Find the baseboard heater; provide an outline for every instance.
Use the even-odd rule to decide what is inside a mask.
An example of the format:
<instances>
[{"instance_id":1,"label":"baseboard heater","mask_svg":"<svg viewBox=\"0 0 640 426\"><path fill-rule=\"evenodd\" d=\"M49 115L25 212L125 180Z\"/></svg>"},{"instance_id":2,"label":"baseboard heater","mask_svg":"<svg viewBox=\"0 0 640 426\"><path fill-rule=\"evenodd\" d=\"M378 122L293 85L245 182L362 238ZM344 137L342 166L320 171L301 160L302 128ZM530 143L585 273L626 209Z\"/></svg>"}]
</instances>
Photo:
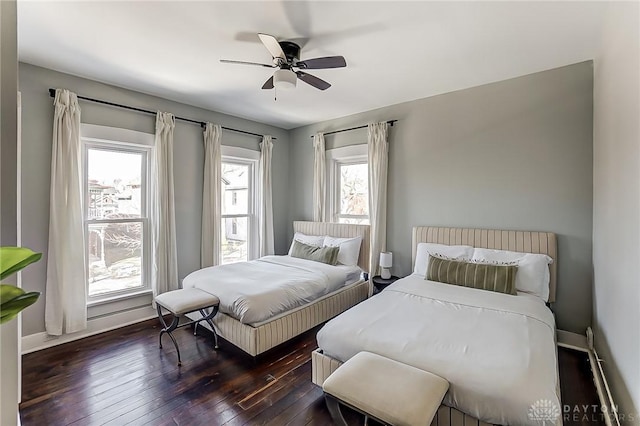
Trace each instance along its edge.
<instances>
[{"instance_id":1,"label":"baseboard heater","mask_svg":"<svg viewBox=\"0 0 640 426\"><path fill-rule=\"evenodd\" d=\"M594 343L594 336L591 327L588 327L586 332L589 351L588 350L589 358L595 381L597 392L603 408L603 413L606 406L605 421L608 426L620 426L618 411L618 408L614 401L602 366L603 361L598 355Z\"/></svg>"},{"instance_id":2,"label":"baseboard heater","mask_svg":"<svg viewBox=\"0 0 640 426\"><path fill-rule=\"evenodd\" d=\"M558 330L558 345L564 347L585 352L588 354L594 382L600 403L605 422L607 426L620 426L618 411L618 407L615 403L602 366L603 360L598 355L594 345L594 338L592 329L588 327L586 333L586 337L574 333Z\"/></svg>"}]
</instances>

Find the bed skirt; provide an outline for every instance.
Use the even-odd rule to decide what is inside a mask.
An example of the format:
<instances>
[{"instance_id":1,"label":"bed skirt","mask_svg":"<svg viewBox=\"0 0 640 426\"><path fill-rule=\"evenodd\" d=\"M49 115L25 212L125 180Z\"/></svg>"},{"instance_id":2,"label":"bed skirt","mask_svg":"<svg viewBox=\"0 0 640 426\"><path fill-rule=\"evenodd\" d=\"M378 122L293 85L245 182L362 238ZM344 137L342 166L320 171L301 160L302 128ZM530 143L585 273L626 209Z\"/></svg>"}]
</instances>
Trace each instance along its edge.
<instances>
[{"instance_id":1,"label":"bed skirt","mask_svg":"<svg viewBox=\"0 0 640 426\"><path fill-rule=\"evenodd\" d=\"M346 287L341 291L337 292L268 322L256 327L245 324L223 313L218 313L213 320L219 335L223 338L252 356L260 354L307 331L312 328L334 317L369 297L370 285L368 281L363 281ZM208 326L204 322L202 326ZM199 312L194 315L200 316Z\"/></svg>"},{"instance_id":2,"label":"bed skirt","mask_svg":"<svg viewBox=\"0 0 640 426\"><path fill-rule=\"evenodd\" d=\"M489 423L483 422L472 416L465 414L458 410L441 404L430 426L492 426ZM321 387L325 380L343 363L321 353L320 349L316 349L312 354L312 382Z\"/></svg>"}]
</instances>

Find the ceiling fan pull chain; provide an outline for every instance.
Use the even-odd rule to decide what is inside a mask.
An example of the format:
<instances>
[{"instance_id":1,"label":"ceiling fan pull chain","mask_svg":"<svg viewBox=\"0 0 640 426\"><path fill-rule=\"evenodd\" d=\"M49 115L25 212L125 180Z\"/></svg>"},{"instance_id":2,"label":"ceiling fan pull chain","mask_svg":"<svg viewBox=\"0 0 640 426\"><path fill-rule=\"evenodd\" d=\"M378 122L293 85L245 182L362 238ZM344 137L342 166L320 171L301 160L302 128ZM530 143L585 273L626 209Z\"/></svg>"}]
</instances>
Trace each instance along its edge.
<instances>
[{"instance_id":1,"label":"ceiling fan pull chain","mask_svg":"<svg viewBox=\"0 0 640 426\"><path fill-rule=\"evenodd\" d=\"M278 101L277 100L277 87L274 86L274 102Z\"/></svg>"}]
</instances>

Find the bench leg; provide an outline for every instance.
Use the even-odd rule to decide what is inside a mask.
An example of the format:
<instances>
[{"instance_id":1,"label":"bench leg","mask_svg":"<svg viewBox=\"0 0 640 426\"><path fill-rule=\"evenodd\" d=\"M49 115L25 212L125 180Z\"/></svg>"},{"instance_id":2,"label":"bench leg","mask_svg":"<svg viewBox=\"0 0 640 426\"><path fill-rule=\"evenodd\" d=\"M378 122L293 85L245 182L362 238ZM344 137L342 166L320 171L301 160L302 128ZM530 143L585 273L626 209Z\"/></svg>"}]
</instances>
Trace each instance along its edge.
<instances>
[{"instance_id":1,"label":"bench leg","mask_svg":"<svg viewBox=\"0 0 640 426\"><path fill-rule=\"evenodd\" d=\"M161 322L164 327L159 334L159 348L162 348L162 334L167 333L171 339L176 349L178 360L178 365L181 366L181 359L180 352L178 347L177 342L171 333L173 331L178 327L179 321L179 317L171 313L173 317L171 324L167 325L162 315L161 306L156 303L158 315Z\"/></svg>"},{"instance_id":2,"label":"bench leg","mask_svg":"<svg viewBox=\"0 0 640 426\"><path fill-rule=\"evenodd\" d=\"M206 314L205 310L203 309L200 310L201 315L203 316L202 320L205 320L210 326L214 336L214 348L217 349L219 348L218 343L218 337L212 320L218 312L218 306L214 306L209 314Z\"/></svg>"},{"instance_id":3,"label":"bench leg","mask_svg":"<svg viewBox=\"0 0 640 426\"><path fill-rule=\"evenodd\" d=\"M348 426L348 425L341 413L339 404L338 400L329 394L325 393L325 398L326 404L331 416L333 421L339 426Z\"/></svg>"}]
</instances>

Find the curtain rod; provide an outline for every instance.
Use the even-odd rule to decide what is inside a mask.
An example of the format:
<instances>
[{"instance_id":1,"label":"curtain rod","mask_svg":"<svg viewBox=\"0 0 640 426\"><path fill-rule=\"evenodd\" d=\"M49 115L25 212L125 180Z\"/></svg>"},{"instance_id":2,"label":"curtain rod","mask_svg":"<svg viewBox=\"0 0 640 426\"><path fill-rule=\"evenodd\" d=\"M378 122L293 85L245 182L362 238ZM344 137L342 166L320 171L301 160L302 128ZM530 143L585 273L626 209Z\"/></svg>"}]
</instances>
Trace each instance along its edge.
<instances>
[{"instance_id":1,"label":"curtain rod","mask_svg":"<svg viewBox=\"0 0 640 426\"><path fill-rule=\"evenodd\" d=\"M83 100L106 105L139 112L149 114L156 115L155 111L148 110L140 108L124 105L102 100L81 96L78 95L77 98ZM237 129L221 126L222 129L235 132L254 136L259 137L263 137L263 135L255 133ZM194 120L192 119L175 116L175 119L199 125L204 128L206 124L205 122ZM55 97L56 89L50 88L49 91L50 97ZM272 137L273 141L277 139L276 137Z\"/></svg>"},{"instance_id":2,"label":"curtain rod","mask_svg":"<svg viewBox=\"0 0 640 426\"><path fill-rule=\"evenodd\" d=\"M323 133L324 136L348 131L366 128L369 126L367 125L361 125L363 126L358 126L334 131ZM395 120L388 120L386 123L393 127L394 123L398 121L398 120L393 119ZM313 135L309 137L313 138Z\"/></svg>"}]
</instances>

